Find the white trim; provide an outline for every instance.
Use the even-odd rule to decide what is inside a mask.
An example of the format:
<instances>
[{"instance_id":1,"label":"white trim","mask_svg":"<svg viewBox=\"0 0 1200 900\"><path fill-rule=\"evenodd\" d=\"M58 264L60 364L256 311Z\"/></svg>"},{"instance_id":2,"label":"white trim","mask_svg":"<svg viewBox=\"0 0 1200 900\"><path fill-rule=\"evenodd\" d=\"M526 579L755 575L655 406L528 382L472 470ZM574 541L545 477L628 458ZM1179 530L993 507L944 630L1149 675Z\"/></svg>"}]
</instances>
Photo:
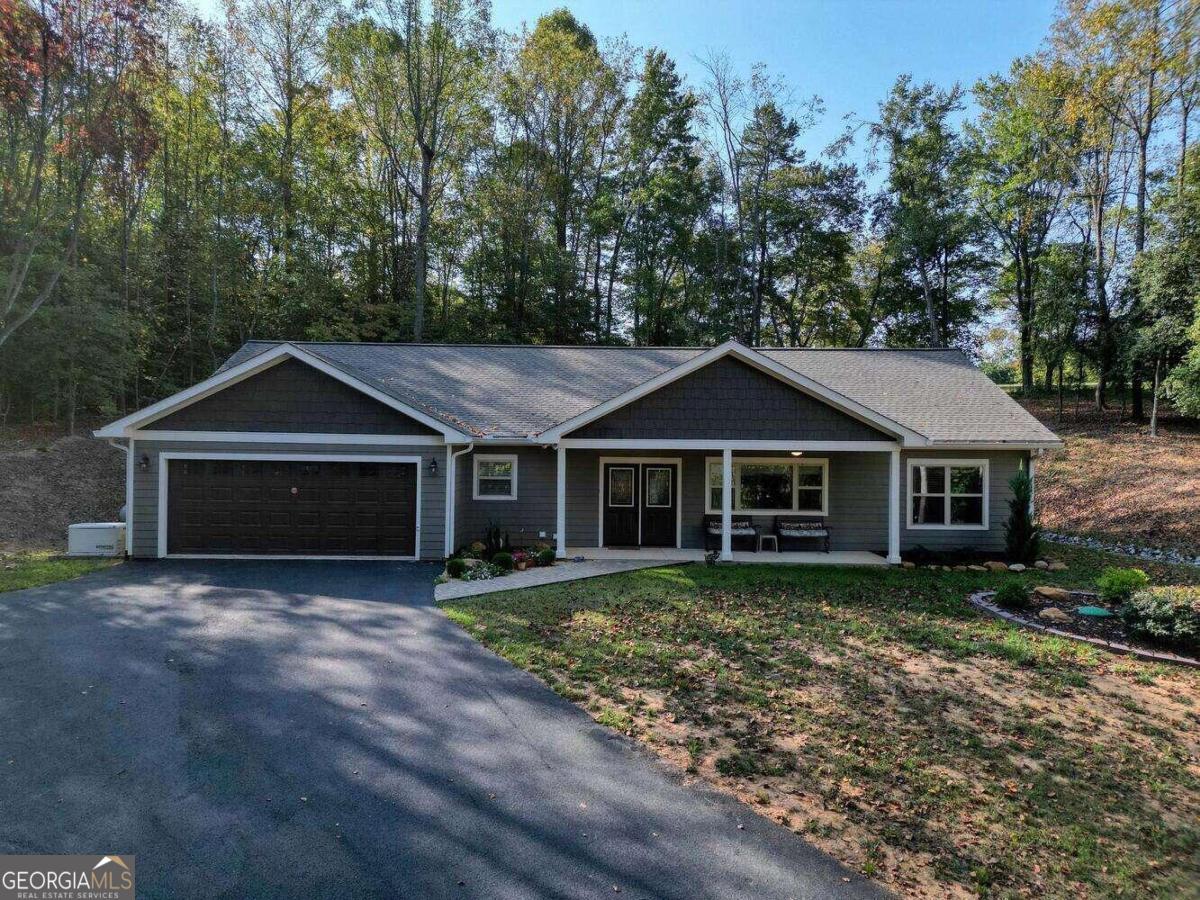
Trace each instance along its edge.
<instances>
[{"instance_id":1,"label":"white trim","mask_svg":"<svg viewBox=\"0 0 1200 900\"><path fill-rule=\"evenodd\" d=\"M518 456L514 454L482 454L476 453L473 458L472 499L478 501L515 501L519 499L518 488ZM480 462L508 462L512 465L511 479L511 490L509 494L503 495L481 495L479 491L479 468ZM500 480L495 477L489 480Z\"/></svg>"},{"instance_id":2,"label":"white trim","mask_svg":"<svg viewBox=\"0 0 1200 900\"><path fill-rule=\"evenodd\" d=\"M984 442L932 442L924 449L931 450L953 450L957 451L986 450L1035 450L1060 449L1066 445L1060 440L1053 441L1031 442L988 441Z\"/></svg>"},{"instance_id":3,"label":"white trim","mask_svg":"<svg viewBox=\"0 0 1200 900\"><path fill-rule=\"evenodd\" d=\"M175 431L131 430L127 436L141 440L190 442L271 443L294 444L329 444L399 446L444 446L447 440L442 435L406 435L384 434L332 433L246 432Z\"/></svg>"},{"instance_id":4,"label":"white trim","mask_svg":"<svg viewBox=\"0 0 1200 900\"><path fill-rule=\"evenodd\" d=\"M452 446L447 443L447 476L445 496L445 524L444 553L446 558L452 556L455 549L456 537L456 517L457 461L458 457L470 452L474 449L474 444L468 444L460 450L454 452Z\"/></svg>"},{"instance_id":5,"label":"white trim","mask_svg":"<svg viewBox=\"0 0 1200 900\"><path fill-rule=\"evenodd\" d=\"M989 509L990 485L990 460L986 458L960 459L934 458L909 458L907 462L906 479L906 499L905 526L907 530L964 530L985 531L990 529ZM912 510L913 490L913 466L942 467L947 469L944 495L945 501L943 524L918 524L913 522ZM950 524L949 519L951 512L951 496L968 496L972 497L977 495L951 494L950 476L949 467L972 467L981 469L982 483L982 524Z\"/></svg>"},{"instance_id":6,"label":"white trim","mask_svg":"<svg viewBox=\"0 0 1200 900\"><path fill-rule=\"evenodd\" d=\"M1036 520L1035 491L1036 486L1035 477L1035 460L1033 455L1028 456L1028 471L1030 482L1030 490L1029 515L1031 520Z\"/></svg>"},{"instance_id":7,"label":"white trim","mask_svg":"<svg viewBox=\"0 0 1200 900\"><path fill-rule=\"evenodd\" d=\"M792 486L793 494L793 508L788 510L780 509L753 509L749 510L737 509L732 510L734 514L753 516L785 516L789 515L802 516L807 515L824 517L829 515L829 459L808 456L798 458L782 457L733 457L733 466L735 470L743 464L789 465L793 466L819 464L823 470L822 479L822 506L820 510L796 510L796 496L799 486L794 477ZM704 480L705 495L704 500L706 514L711 515L719 514L723 511L711 507L711 487L709 483L709 467L713 464L723 462L721 457L705 457ZM737 482L732 485L736 495L741 492Z\"/></svg>"},{"instance_id":8,"label":"white trim","mask_svg":"<svg viewBox=\"0 0 1200 900\"><path fill-rule=\"evenodd\" d=\"M732 486L733 460L731 448L724 448L722 456L722 503L721 520L722 524L721 539L721 561L732 561L732 540L731 529L733 498ZM708 491L708 469L706 461L705 472L705 490Z\"/></svg>"},{"instance_id":9,"label":"white trim","mask_svg":"<svg viewBox=\"0 0 1200 900\"><path fill-rule=\"evenodd\" d=\"M400 560L417 560L421 558L422 518L422 458L418 456L369 453L355 454L292 453L252 453L209 451L202 452L186 451L159 451L158 456L158 491L157 556L161 558L242 558L231 554L196 554L180 555L167 553L167 513L169 461L177 459L312 462L371 462L416 464L416 484L414 546L415 555L384 557L380 558ZM366 559L362 556L312 556L249 554L244 558L259 559Z\"/></svg>"},{"instance_id":10,"label":"white trim","mask_svg":"<svg viewBox=\"0 0 1200 900\"><path fill-rule=\"evenodd\" d=\"M555 530L556 550L556 557L561 559L566 557L567 548L566 531L566 498L567 476L566 449L559 446L556 450L556 526Z\"/></svg>"},{"instance_id":11,"label":"white trim","mask_svg":"<svg viewBox=\"0 0 1200 900\"><path fill-rule=\"evenodd\" d=\"M416 561L417 557L365 555L346 555L342 556L328 555L249 554L170 554L163 558L176 559L208 559L231 560L296 560L319 561Z\"/></svg>"},{"instance_id":12,"label":"white trim","mask_svg":"<svg viewBox=\"0 0 1200 900\"><path fill-rule=\"evenodd\" d=\"M735 341L731 340L706 351L681 364L542 433L542 441L555 442L571 432L726 356L732 356L826 403L855 418L903 438L906 444L923 447L929 443L924 436L841 394Z\"/></svg>"},{"instance_id":13,"label":"white trim","mask_svg":"<svg viewBox=\"0 0 1200 900\"><path fill-rule=\"evenodd\" d=\"M439 432L447 440L467 443L470 438L423 412L384 393L313 354L291 344L284 343L257 355L236 366L216 374L201 382L109 424L94 432L96 437L123 437L138 424L155 420L204 398L291 358L296 359Z\"/></svg>"},{"instance_id":14,"label":"white trim","mask_svg":"<svg viewBox=\"0 0 1200 900\"><path fill-rule=\"evenodd\" d=\"M899 449L894 449L889 455L889 506L888 529L888 550L887 561L891 564L898 564L902 561L900 554L900 460L901 455Z\"/></svg>"},{"instance_id":15,"label":"white trim","mask_svg":"<svg viewBox=\"0 0 1200 900\"><path fill-rule=\"evenodd\" d=\"M739 451L886 452L901 446L895 441L802 441L770 440L666 439L582 439L564 438L557 442L558 446L575 449L696 450L722 451L726 448Z\"/></svg>"},{"instance_id":16,"label":"white trim","mask_svg":"<svg viewBox=\"0 0 1200 900\"><path fill-rule=\"evenodd\" d=\"M682 548L682 494L683 462L681 457L670 457L599 456L598 461L598 549L604 549L604 527L605 493L604 468L606 464L618 465L625 463L632 465L652 464L676 466L676 477L675 496L677 500L676 509L676 548ZM639 511L639 529L638 544L641 545L641 516Z\"/></svg>"}]
</instances>

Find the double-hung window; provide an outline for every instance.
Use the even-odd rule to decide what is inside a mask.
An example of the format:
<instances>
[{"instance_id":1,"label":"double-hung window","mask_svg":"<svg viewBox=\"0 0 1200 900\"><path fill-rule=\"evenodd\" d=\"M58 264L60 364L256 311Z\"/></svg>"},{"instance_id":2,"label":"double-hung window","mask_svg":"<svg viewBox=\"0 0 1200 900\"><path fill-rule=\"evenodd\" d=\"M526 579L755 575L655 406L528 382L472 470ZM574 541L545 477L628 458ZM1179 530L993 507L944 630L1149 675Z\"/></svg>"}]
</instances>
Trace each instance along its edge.
<instances>
[{"instance_id":1,"label":"double-hung window","mask_svg":"<svg viewBox=\"0 0 1200 900\"><path fill-rule=\"evenodd\" d=\"M916 529L986 529L988 525L988 462L984 460L915 460L909 460L908 479L908 527Z\"/></svg>"},{"instance_id":2,"label":"double-hung window","mask_svg":"<svg viewBox=\"0 0 1200 900\"><path fill-rule=\"evenodd\" d=\"M474 481L473 498L477 500L517 500L517 468L518 460L516 455L475 455L474 460Z\"/></svg>"},{"instance_id":3,"label":"double-hung window","mask_svg":"<svg viewBox=\"0 0 1200 900\"><path fill-rule=\"evenodd\" d=\"M733 510L740 513L766 515L793 513L823 516L827 514L828 480L828 461L824 459L742 458L734 460L732 479ZM716 457L707 460L707 477L706 512L710 514L720 513L722 509L722 461Z\"/></svg>"}]
</instances>

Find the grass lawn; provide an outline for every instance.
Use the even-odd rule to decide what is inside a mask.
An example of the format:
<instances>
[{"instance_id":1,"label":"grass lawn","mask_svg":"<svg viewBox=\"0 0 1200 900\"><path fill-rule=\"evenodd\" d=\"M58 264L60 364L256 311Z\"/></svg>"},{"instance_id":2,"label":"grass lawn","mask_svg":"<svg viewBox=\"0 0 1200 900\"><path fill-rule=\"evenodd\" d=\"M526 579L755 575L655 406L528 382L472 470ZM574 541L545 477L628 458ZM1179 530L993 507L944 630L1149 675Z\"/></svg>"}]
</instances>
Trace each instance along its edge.
<instances>
[{"instance_id":1,"label":"grass lawn","mask_svg":"<svg viewBox=\"0 0 1200 900\"><path fill-rule=\"evenodd\" d=\"M51 551L31 551L8 555L0 556L0 592L18 590L74 578L92 571L118 564L121 559L113 558L68 558Z\"/></svg>"},{"instance_id":2,"label":"grass lawn","mask_svg":"<svg viewBox=\"0 0 1200 900\"><path fill-rule=\"evenodd\" d=\"M681 770L731 793L867 875L908 896L1200 896L1200 671L1136 662L1078 643L1040 636L977 614L964 600L969 591L1011 578L1067 586L1089 586L1101 567L1129 561L1089 551L1054 547L1050 555L1071 564L1065 573L994 574L903 570L691 565L650 570L445 603L449 615L482 642L586 708L598 721L637 738ZM1156 583L1200 583L1198 569L1146 565Z\"/></svg>"}]
</instances>

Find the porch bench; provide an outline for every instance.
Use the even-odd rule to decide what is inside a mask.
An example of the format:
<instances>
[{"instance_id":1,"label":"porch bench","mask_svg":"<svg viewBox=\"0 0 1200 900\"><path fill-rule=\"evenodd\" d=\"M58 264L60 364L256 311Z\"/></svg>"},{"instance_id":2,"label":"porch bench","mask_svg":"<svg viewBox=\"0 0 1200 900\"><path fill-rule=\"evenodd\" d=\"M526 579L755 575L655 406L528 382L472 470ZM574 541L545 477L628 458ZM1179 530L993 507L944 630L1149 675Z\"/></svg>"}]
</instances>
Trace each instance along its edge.
<instances>
[{"instance_id":1,"label":"porch bench","mask_svg":"<svg viewBox=\"0 0 1200 900\"><path fill-rule=\"evenodd\" d=\"M750 518L734 516L731 520L731 549L735 551L745 551L758 552L758 542L759 530ZM706 550L721 550L722 542L722 515L707 515L704 519L704 545Z\"/></svg>"},{"instance_id":2,"label":"porch bench","mask_svg":"<svg viewBox=\"0 0 1200 900\"><path fill-rule=\"evenodd\" d=\"M789 516L787 517L776 517L774 531L778 539L780 552L802 550L804 541L814 539L823 539L824 553L830 553L831 529L822 518L804 518Z\"/></svg>"}]
</instances>

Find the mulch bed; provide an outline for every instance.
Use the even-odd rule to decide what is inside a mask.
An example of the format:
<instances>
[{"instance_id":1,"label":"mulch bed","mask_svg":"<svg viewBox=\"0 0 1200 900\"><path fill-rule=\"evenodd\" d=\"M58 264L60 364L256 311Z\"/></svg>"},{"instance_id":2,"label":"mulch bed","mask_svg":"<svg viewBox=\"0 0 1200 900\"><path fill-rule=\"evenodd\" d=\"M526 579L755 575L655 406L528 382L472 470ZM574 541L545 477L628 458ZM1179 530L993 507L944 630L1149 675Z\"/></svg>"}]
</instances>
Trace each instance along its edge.
<instances>
[{"instance_id":1,"label":"mulch bed","mask_svg":"<svg viewBox=\"0 0 1200 900\"><path fill-rule=\"evenodd\" d=\"M967 598L976 607L1018 625L1058 636L1082 641L1119 653L1133 655L1147 660L1176 663L1200 668L1200 659L1152 646L1129 636L1119 615L1100 618L1078 614L1077 609L1082 606L1102 606L1095 594L1071 590L1069 602L1049 600L1035 595L1031 595L1029 608L1018 613L1001 608L992 603L993 591L980 591ZM1071 616L1070 622L1049 621L1039 618L1039 611L1053 607Z\"/></svg>"}]
</instances>

